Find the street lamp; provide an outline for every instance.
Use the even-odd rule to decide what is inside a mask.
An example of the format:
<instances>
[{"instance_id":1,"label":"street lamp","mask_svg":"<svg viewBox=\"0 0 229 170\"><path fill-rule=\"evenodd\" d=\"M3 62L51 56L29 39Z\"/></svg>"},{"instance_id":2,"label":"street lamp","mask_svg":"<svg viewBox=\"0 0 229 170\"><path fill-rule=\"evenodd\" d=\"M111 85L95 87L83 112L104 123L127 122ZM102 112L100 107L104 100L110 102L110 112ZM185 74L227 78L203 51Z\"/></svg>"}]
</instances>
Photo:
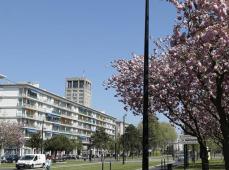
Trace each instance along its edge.
<instances>
[{"instance_id":1,"label":"street lamp","mask_svg":"<svg viewBox=\"0 0 229 170\"><path fill-rule=\"evenodd\" d=\"M117 126L115 126L115 160L119 160L117 158Z\"/></svg>"},{"instance_id":2,"label":"street lamp","mask_svg":"<svg viewBox=\"0 0 229 170\"><path fill-rule=\"evenodd\" d=\"M0 75L0 79L5 79L7 77L5 75L1 74Z\"/></svg>"},{"instance_id":3,"label":"street lamp","mask_svg":"<svg viewBox=\"0 0 229 170\"><path fill-rule=\"evenodd\" d=\"M92 159L92 142L93 142L92 138L89 138L89 160L91 163Z\"/></svg>"},{"instance_id":4,"label":"street lamp","mask_svg":"<svg viewBox=\"0 0 229 170\"><path fill-rule=\"evenodd\" d=\"M6 76L2 74L0 74L0 80L3 79L5 79L8 83L12 83L15 84L17 83L13 81L8 79L7 76Z\"/></svg>"},{"instance_id":5,"label":"street lamp","mask_svg":"<svg viewBox=\"0 0 229 170\"><path fill-rule=\"evenodd\" d=\"M43 154L43 137L44 123L44 119L42 122L41 136L41 154Z\"/></svg>"},{"instance_id":6,"label":"street lamp","mask_svg":"<svg viewBox=\"0 0 229 170\"><path fill-rule=\"evenodd\" d=\"M123 119L123 164L125 164L125 118L127 115L128 114L124 114Z\"/></svg>"},{"instance_id":7,"label":"street lamp","mask_svg":"<svg viewBox=\"0 0 229 170\"><path fill-rule=\"evenodd\" d=\"M1 160L2 152L4 155L4 149L3 145L4 139L3 134L4 133L0 132L0 140L1 148L0 159L0 163L1 165Z\"/></svg>"},{"instance_id":8,"label":"street lamp","mask_svg":"<svg viewBox=\"0 0 229 170\"><path fill-rule=\"evenodd\" d=\"M144 45L144 75L143 96L143 138L142 142L143 150L142 166L142 170L148 170L149 168L149 152L148 154L149 146L149 141L148 122L148 112L149 102L148 97L149 99L148 88L148 75L149 59L149 0L145 0L145 26Z\"/></svg>"}]
</instances>

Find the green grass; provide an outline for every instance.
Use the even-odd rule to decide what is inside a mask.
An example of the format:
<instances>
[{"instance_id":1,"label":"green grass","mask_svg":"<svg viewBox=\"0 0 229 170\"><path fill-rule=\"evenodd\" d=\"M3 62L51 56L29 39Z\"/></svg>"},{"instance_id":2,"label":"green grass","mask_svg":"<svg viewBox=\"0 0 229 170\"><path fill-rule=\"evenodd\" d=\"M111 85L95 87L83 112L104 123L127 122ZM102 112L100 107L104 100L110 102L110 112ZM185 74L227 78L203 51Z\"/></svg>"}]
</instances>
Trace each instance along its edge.
<instances>
[{"instance_id":1,"label":"green grass","mask_svg":"<svg viewBox=\"0 0 229 170\"><path fill-rule=\"evenodd\" d=\"M55 170L100 170L102 169L102 165L101 162L91 162L80 160L71 160L69 161L61 162L52 164L52 169ZM133 160L127 161L123 166L122 161L116 162L112 162L112 170L135 170L141 168L141 159L136 160L135 158L135 160L131 161ZM0 169L7 168L15 168L15 163L3 163L0 165ZM154 166L160 164L160 162L155 160L149 162L150 166ZM104 170L109 170L109 162L104 162Z\"/></svg>"},{"instance_id":2,"label":"green grass","mask_svg":"<svg viewBox=\"0 0 229 170\"><path fill-rule=\"evenodd\" d=\"M12 168L10 167L15 168L15 163L1 163L0 165L0 169L3 168Z\"/></svg>"},{"instance_id":3,"label":"green grass","mask_svg":"<svg viewBox=\"0 0 229 170\"><path fill-rule=\"evenodd\" d=\"M53 169L58 170L93 170L100 170L102 169L102 165L101 162L91 162L93 163L86 162L82 162L84 163L68 164L58 164L60 165L54 164L52 167ZM112 162L112 170L135 170L141 168L141 162L140 160L137 162L126 162L123 166L122 162ZM109 170L109 162L104 162L104 170ZM159 164L159 162L157 161L151 161L150 164L150 166L154 166Z\"/></svg>"},{"instance_id":4,"label":"green grass","mask_svg":"<svg viewBox=\"0 0 229 170\"><path fill-rule=\"evenodd\" d=\"M65 166L55 165L51 168L55 169L60 170L66 170L64 169L71 170L78 170L76 169L85 170L100 170L102 169L102 165L101 162L99 163L88 163L75 165L75 166L72 164L68 166L67 165ZM141 168L141 162L128 162L125 164L124 165L120 162L113 162L112 165L112 170L135 170ZM108 162L105 162L104 165L104 170L109 170L110 166ZM158 162L152 162L151 161L150 166L157 165L160 163Z\"/></svg>"},{"instance_id":5,"label":"green grass","mask_svg":"<svg viewBox=\"0 0 229 170\"><path fill-rule=\"evenodd\" d=\"M209 169L212 170L225 170L224 166L224 162L221 160L211 160L210 162ZM199 161L195 164L190 164L190 165L188 169L189 170L201 170L202 168L201 162ZM173 170L177 170L184 169L183 166L181 166L176 168Z\"/></svg>"}]
</instances>

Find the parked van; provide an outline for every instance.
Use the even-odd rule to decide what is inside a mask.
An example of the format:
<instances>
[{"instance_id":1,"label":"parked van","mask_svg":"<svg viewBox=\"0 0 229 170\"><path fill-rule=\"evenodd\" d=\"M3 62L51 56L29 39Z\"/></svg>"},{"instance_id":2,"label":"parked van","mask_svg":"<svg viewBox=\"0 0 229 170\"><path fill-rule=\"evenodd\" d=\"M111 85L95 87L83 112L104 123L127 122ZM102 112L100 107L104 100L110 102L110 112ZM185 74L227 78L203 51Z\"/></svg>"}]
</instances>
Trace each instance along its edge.
<instances>
[{"instance_id":1,"label":"parked van","mask_svg":"<svg viewBox=\"0 0 229 170\"><path fill-rule=\"evenodd\" d=\"M43 167L45 166L46 159L45 154L27 154L23 156L18 160L18 162L16 163L16 167L17 169L24 168L28 168Z\"/></svg>"}]
</instances>

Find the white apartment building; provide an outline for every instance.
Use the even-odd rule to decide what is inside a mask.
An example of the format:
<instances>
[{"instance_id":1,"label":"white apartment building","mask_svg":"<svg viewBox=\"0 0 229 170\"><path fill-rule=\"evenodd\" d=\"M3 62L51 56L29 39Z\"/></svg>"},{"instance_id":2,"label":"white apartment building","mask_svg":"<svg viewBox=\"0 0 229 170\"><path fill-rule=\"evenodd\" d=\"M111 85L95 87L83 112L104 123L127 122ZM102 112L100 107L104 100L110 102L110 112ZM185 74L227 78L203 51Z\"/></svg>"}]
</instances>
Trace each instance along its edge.
<instances>
[{"instance_id":1,"label":"white apartment building","mask_svg":"<svg viewBox=\"0 0 229 170\"><path fill-rule=\"evenodd\" d=\"M115 133L116 119L113 117L88 107L84 106L60 96L57 95L30 84L0 84L0 120L6 120L15 121L22 125L26 140L33 134L42 131L42 123L43 125L43 133L44 139L50 138L55 135L62 134L67 136L70 138L80 139L84 145L89 144L89 140L91 135L95 132L97 127L104 127L106 131L110 136L115 137ZM26 148L22 149L22 154L27 153Z\"/></svg>"}]
</instances>

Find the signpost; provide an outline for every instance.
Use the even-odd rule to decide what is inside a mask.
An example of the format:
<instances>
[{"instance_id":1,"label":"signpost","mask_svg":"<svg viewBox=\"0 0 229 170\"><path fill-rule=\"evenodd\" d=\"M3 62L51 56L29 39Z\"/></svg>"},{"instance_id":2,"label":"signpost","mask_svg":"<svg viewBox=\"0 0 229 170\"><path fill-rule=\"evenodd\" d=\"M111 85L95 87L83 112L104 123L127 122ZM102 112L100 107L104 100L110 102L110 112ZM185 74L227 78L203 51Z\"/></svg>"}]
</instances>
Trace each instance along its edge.
<instances>
[{"instance_id":1,"label":"signpost","mask_svg":"<svg viewBox=\"0 0 229 170\"><path fill-rule=\"evenodd\" d=\"M180 135L180 139L177 141L181 144L198 144L198 142L197 137L196 137L189 135Z\"/></svg>"},{"instance_id":2,"label":"signpost","mask_svg":"<svg viewBox=\"0 0 229 170\"><path fill-rule=\"evenodd\" d=\"M188 146L186 145L190 144L194 145L192 144L198 144L198 142L197 137L196 137L189 135L180 135L180 139L179 137L178 143L183 144L184 144L184 168L185 170L188 166L188 158L189 160L188 155Z\"/></svg>"}]
</instances>

